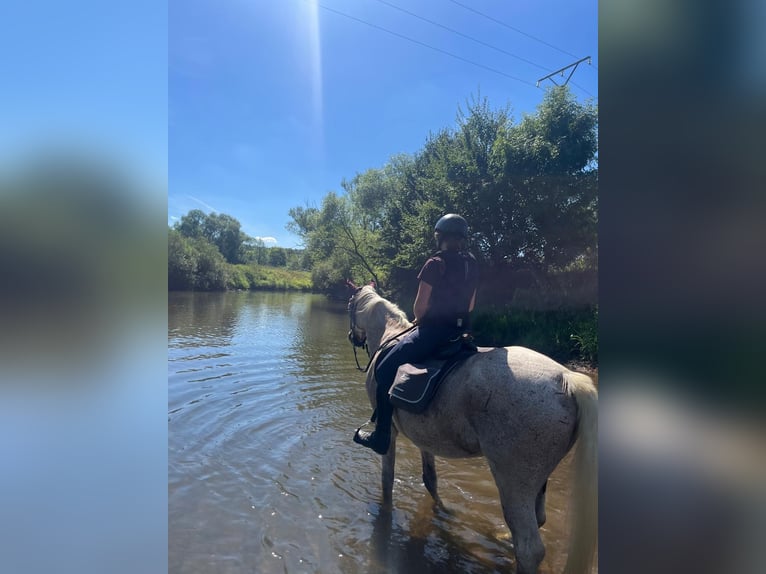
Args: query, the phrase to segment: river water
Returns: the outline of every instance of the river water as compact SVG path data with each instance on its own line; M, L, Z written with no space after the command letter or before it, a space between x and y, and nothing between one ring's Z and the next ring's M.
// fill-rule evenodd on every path
M356 370L352 348L346 338L348 322L345 306L318 295L265 292L235 293L170 293L168 310L169 542L169 573L219 573L481 573L513 571L512 542L501 512L496 488L484 459L453 460L437 459L439 489L447 511L435 509L422 483L419 451L404 437L398 441L393 511L381 507L380 457L350 441L355 428L369 418L370 408L364 388L364 375ZM550 478L547 499L548 521L541 531L547 551L541 572L561 572L566 558L569 456Z

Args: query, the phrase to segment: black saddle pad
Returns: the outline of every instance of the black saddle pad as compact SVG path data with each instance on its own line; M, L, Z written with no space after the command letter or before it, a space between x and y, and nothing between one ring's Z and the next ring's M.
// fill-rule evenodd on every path
M477 352L476 346L470 341L457 347L457 352L453 352L449 358L445 360L436 359L420 363L413 364L407 363L399 367L394 382L389 391L389 398L392 405L397 408L415 413L421 413L426 409L435 395L444 377L459 364Z

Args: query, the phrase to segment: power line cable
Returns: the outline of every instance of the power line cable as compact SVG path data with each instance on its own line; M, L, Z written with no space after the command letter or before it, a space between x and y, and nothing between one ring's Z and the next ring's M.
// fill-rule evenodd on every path
M550 69L537 63L507 51L503 49L461 32L452 28L427 18L414 13L408 10L393 4L385 0L374 0L385 5L421 20L479 44L492 49L546 71L551 71Z
M461 61L519 82L534 88L536 88L535 84L518 77L508 74L502 71L468 59L453 53L391 30L333 8L329 7L317 2L315 5L322 9L363 24L397 37L427 48Z
M465 38L481 45L487 47L536 67L547 72L552 72L550 68L537 63L507 51L503 49L461 32L450 27L439 23L435 21L412 12L406 9L391 3L386 0L374 0L380 3L437 27L441 28L461 37ZM573 81L570 81L570 83L591 97L595 97L591 92Z
M596 98L596 96L588 90L573 81L568 82L581 90L591 97Z
M530 34L508 24L476 9L456 0L448 0L452 3L505 27L556 50L574 58L578 58L578 56L537 37Z

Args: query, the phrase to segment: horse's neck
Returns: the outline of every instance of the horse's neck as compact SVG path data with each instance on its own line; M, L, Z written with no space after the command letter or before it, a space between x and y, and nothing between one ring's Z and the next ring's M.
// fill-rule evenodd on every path
M379 349L381 345L394 338L409 327L409 323L402 324L398 318L387 317L385 323L381 325L373 326L367 329L367 341L369 352L374 353Z

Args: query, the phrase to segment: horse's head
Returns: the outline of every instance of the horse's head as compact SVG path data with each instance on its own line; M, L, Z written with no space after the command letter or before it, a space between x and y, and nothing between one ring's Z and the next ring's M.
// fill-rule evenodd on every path
M366 343L366 332L363 326L360 326L357 320L357 308L359 301L359 297L365 287L370 287L374 292L375 286L374 282L371 282L367 285L361 287L357 286L349 280L347 280L347 286L351 289L353 289L353 293L350 298L348 304L348 308L350 324L350 329L348 335L349 341L356 347L364 347Z

